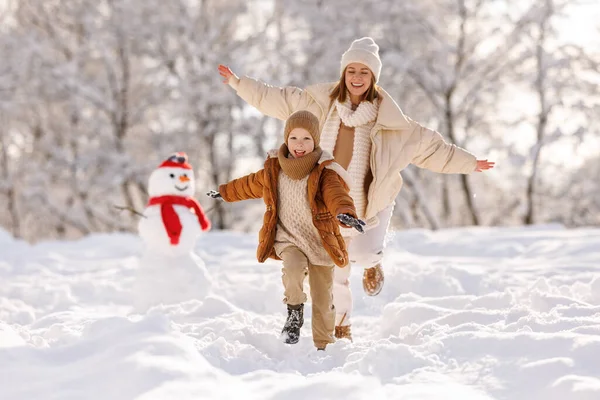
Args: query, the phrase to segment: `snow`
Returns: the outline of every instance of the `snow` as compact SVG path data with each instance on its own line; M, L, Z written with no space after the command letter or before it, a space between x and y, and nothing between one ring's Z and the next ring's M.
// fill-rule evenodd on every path
M291 346L280 342L279 333L284 321L280 264L273 260L261 265L255 261L257 235L231 232L211 232L199 238L194 252L203 260L212 281L205 294L196 299L154 307L140 315L133 310L133 289L144 252L143 241L133 234L95 234L73 242L45 242L33 246L0 232L0 399L237 399L299 400L304 399L451 399L484 400L494 399L595 400L600 399L600 229L566 229L557 225L522 228L467 228L436 231L410 230L391 234L385 258L386 287L378 297L366 297L362 292L360 269L353 271L351 283L355 295L354 342L340 341L317 353L310 337L310 307L306 308L300 343Z

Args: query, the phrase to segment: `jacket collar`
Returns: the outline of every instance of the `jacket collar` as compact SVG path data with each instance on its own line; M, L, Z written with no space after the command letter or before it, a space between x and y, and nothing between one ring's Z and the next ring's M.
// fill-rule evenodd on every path
M322 151L321 156L317 164L319 165L318 174L322 173L323 169L327 168L331 169L337 173L344 181L348 187L352 187L352 179L349 173L335 161L334 157L330 153L326 151ZM265 168L269 167L274 168L276 172L280 167L278 159L278 149L273 149L268 151L268 157L264 164Z
M322 151L321 157L319 159L317 164L321 164L325 162L330 160L334 161L334 158L330 153L326 151ZM278 158L278 155L279 149L272 149L268 151L268 159Z
M375 125L388 130L401 130L410 128L410 123L408 119L404 114L401 109L389 94L385 90L380 87L381 101L377 119ZM309 86L305 89L308 93L322 109L325 116L330 108L329 94L337 83L331 82L329 83L322 83Z

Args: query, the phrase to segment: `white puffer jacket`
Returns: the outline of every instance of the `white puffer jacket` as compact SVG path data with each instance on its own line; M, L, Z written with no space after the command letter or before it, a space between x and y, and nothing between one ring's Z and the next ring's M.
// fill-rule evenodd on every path
M468 174L476 169L476 159L474 155L455 145L445 142L440 133L424 127L407 117L384 89L380 91L382 97L376 122L371 131L372 146L370 163L373 179L368 192L368 202L365 218L369 219L375 217L377 213L393 203L403 184L400 172L411 163L419 167L442 173L459 173ZM295 87L274 87L247 77L242 77L238 83L232 79L231 85L240 97L266 115L285 121L294 111L307 110L318 116L322 129L330 107L329 94L336 83L323 83L310 86L303 90Z

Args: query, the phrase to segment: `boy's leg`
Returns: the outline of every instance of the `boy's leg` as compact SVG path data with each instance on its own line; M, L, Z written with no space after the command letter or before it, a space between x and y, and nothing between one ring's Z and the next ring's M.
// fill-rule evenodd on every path
M304 303L307 297L303 290L303 283L308 270L308 261L306 256L295 246L291 246L284 249L280 255L283 261L282 278L285 296L284 301L287 305L287 318L281 333L285 343L290 344L298 343L300 336L300 329L303 325L304 320L303 313Z
M333 265L329 266L309 265L309 283L311 292L312 306L312 325L313 339L314 343L317 348L324 348L327 344L336 342L333 337L335 318L335 312L333 304L333 279L334 269Z
M307 299L307 295L305 294L303 288L304 280L308 272L308 259L296 246L289 246L283 250L280 255L283 261L282 276L282 280L284 287L284 296L283 303L290 305L297 305L305 303Z

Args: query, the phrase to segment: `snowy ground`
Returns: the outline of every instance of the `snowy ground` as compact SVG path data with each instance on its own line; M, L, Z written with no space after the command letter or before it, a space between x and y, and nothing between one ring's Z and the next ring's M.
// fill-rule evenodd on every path
M284 320L279 263L258 264L254 259L256 235L212 233L199 240L196 251L204 260L215 282L209 297L153 310L144 315L131 314L131 290L143 243L133 235L97 235L75 242L49 242L33 246L14 240L0 230L0 399L249 399L275 400L326 399L488 399L599 400L600 392L600 229L567 230L557 226L531 228L447 230L435 233L418 230L396 233L391 239L385 260L386 286L377 298L362 296L361 271L354 271L352 284L355 295L354 343L339 341L317 354L310 339L310 306L300 343L291 347L280 342L278 335Z

